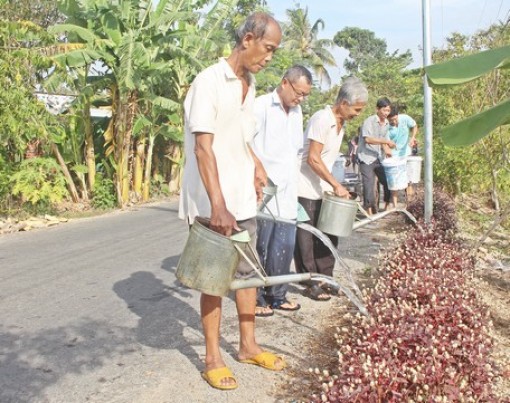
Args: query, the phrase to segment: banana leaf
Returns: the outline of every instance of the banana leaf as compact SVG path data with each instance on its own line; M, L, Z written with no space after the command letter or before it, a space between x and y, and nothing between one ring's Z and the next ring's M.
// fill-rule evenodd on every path
M447 127L440 132L444 143L449 146L465 146L473 144L500 126L510 124L510 99L493 107Z
M480 77L497 68L510 68L510 45L504 47L488 50L475 54L450 60L443 63L427 66L424 68L427 74L428 81L431 86L441 86L456 85L468 82Z
M455 59L439 64L424 67L430 86L448 86L466 83L482 76L496 69L510 68L510 45L504 47L488 50L475 54ZM500 126L510 124L510 99L491 108L447 127L442 130L440 134L445 144L451 146L465 146L473 144Z

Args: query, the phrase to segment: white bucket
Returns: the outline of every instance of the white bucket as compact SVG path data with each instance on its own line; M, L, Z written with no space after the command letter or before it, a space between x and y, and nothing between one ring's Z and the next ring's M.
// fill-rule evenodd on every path
M407 174L409 183L419 183L421 180L421 170L423 158L420 156L408 156L407 159Z
M341 155L335 160L335 161L331 172L333 176L339 183L343 183L345 179L345 157Z
M382 161L386 177L389 190L402 190L407 188L408 184L407 171L407 167L406 158L391 157L386 159Z

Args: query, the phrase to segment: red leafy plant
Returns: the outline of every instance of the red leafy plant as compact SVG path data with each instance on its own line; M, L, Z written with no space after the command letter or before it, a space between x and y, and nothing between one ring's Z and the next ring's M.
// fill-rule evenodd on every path
M432 218L435 223L435 228L441 230L447 230L456 231L457 227L456 210L454 201L448 194L438 187L434 188L433 196ZM408 205L407 209L414 217L420 221L423 221L424 215L424 188L418 188L413 198Z
M383 257L381 267L382 275L373 289L364 292L369 317L348 315L349 325L338 330L335 336L338 344L338 367L332 372L315 370L322 385L322 392L312 395L311 402L499 402L490 388L497 371L489 356L492 347L491 326L488 310L481 304L471 283L474 262L460 242L451 236L451 232L438 229L433 224L427 227L421 226L409 233L401 245Z

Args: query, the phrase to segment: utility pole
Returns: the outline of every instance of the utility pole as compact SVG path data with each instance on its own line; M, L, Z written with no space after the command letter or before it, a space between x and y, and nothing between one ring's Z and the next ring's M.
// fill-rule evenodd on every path
M424 166L424 213L425 223L429 224L431 220L433 212L433 142L432 119L432 90L428 83L426 72L423 77L424 99L424 157L425 161ZM432 64L431 51L430 13L430 0L422 0L423 32L423 67Z

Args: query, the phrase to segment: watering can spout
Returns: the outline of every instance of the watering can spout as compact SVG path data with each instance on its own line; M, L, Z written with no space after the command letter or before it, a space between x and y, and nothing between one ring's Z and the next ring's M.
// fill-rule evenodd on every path
M236 279L231 282L230 287L231 290L235 290L249 288L254 288L263 287L296 282L307 281L311 280L312 275L309 273L301 273L297 274L293 274L273 276L261 278L262 277L254 277L246 279Z
M405 209L392 209L390 210L386 210L386 211L369 216L367 213L367 218L363 219L364 220L356 221L353 225L353 230L355 230L375 221L388 215L392 213L400 213L405 214L415 225L417 221L415 217Z

